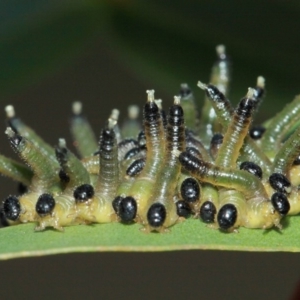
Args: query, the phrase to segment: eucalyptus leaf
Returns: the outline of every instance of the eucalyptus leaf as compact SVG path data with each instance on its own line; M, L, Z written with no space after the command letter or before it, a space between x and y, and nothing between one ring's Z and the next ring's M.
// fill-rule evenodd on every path
M140 225L126 225L115 223L108 224L86 225L66 227L64 232L60 232L52 230L47 230L43 232L34 232L34 224L25 224L4 228L0 230L0 259L7 259L21 257L38 256L62 253L83 252L124 251L166 251L199 249L206 250L264 251L266 252L277 251L300 252L300 241L298 237L300 233L300 217L287 217L283 223L284 229L281 231L274 229L265 231L260 229L255 230L240 228L238 233L225 233L218 230L207 228L206 225L198 220L192 219L187 220L171 228L169 233L162 234L154 233L146 234L140 231Z

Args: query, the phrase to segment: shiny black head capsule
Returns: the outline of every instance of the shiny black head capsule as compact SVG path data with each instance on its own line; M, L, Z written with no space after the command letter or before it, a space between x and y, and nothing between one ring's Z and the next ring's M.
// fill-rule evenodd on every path
M38 214L38 215L42 217L50 214L53 210L55 206L55 201L52 195L50 194L45 193L41 195L40 195L37 201L36 206L36 211Z
M182 182L181 187L180 189L182 198L189 203L190 203L194 202L198 200L200 196L200 189L199 184L196 179L192 178L187 178Z
M244 170L252 174L260 179L262 179L262 171L261 167L254 163L252 162L246 161L242 163L241 162L240 169L243 170Z
M137 203L135 199L133 197L129 196L122 199L121 200L119 204L118 215L120 218L122 222L126 223L133 222L136 216L137 210Z
M231 228L235 223L237 219L237 211L236 207L232 204L224 204L226 205L222 206L217 215L217 220L220 228L226 230Z
M84 184L82 185L77 187L74 191L73 195L75 199L75 203L76 202L80 203L85 202L90 199L94 196L94 187L89 184Z
M181 217L187 218L189 217L191 213L191 209L189 205L186 201L182 200L180 200L176 202L177 215Z
M256 125L258 126L254 126L250 129L249 134L252 139L256 140L260 139L263 135L264 131L265 133L266 128L260 125Z
M215 206L213 202L209 201L206 201L201 205L200 210L200 218L206 223L213 223L215 218L216 213L217 211Z
M273 206L275 210L279 212L282 216L286 215L289 212L290 208L290 204L285 194L277 192L272 195L271 200Z
M112 202L112 204L113 208L117 215L119 212L120 205L121 201L125 198L121 196L117 196Z
M279 192L284 193L290 193L291 185L290 181L288 180L286 176L280 173L273 173L269 178L269 182L273 189Z
M21 206L19 201L17 197L15 196L8 196L3 202L3 212L5 217L10 220L14 221L18 219L21 212Z
M156 228L162 226L165 221L166 217L166 209L164 205L160 203L156 203L152 204L147 213L147 219L150 226Z

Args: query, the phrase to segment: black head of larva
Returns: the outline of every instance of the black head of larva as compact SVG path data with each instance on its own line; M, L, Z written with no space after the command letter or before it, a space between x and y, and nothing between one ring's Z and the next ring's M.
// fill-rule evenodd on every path
M277 192L272 195L271 200L273 206L276 211L282 216L284 216L289 212L290 208L290 204L286 195L282 193Z
M125 198L121 196L117 196L112 202L112 206L116 214L120 213L119 212L120 204L123 199Z
M246 161L242 163L241 162L240 169L243 170L244 170L248 172L261 179L262 179L262 171L261 167L254 163L252 162Z
M182 200L180 200L176 202L177 215L180 217L188 218L189 217L191 213L191 209L189 205L186 201Z
M6 218L10 220L14 221L18 219L21 212L21 206L19 201L17 197L15 196L8 196L3 202L3 212Z
M133 222L136 216L137 210L137 204L136 200L132 197L130 196L128 196L120 200L118 207L118 213L117 213L120 218L122 222L127 223Z
M222 206L217 215L217 220L220 228L224 230L227 230L234 226L235 223L237 219L237 215L238 213L236 207L232 204L229 203Z
M273 189L279 192L284 193L290 193L291 188L291 184L289 180L288 180L286 176L280 173L273 173L269 178L269 182Z
M147 213L147 219L150 226L156 228L160 227L164 224L166 217L167 214L166 209L164 205L160 203L155 203L153 204L152 204Z
M254 126L250 129L249 134L251 138L255 140L260 140L258 139L262 138L264 131L265 133L266 128L260 125L256 125L258 126Z
M215 206L213 202L209 201L206 201L201 205L200 210L200 215L199 215L202 220L207 223L213 223L215 218L215 216L217 211Z
M45 193L41 195L40 195L37 201L36 206L36 211L38 215L42 217L47 215L51 214L55 206L55 201L52 195L50 194Z
M182 183L180 189L182 198L189 203L190 203L194 202L198 200L200 196L200 189L199 184L196 179L192 178L186 178Z
M93 197L94 195L94 189L92 185L88 184L84 184L82 185L77 187L74 191L73 195L76 203L82 203L87 201Z

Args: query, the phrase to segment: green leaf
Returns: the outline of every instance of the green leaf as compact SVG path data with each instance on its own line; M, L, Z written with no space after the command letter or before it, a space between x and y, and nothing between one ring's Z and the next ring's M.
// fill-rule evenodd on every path
M47 230L43 232L34 232L34 224L24 224L8 227L0 230L0 259L7 259L19 257L38 256L61 253L82 252L125 251L163 251L184 250L201 249L253 251L277 251L300 252L300 217L287 217L283 223L284 229L281 231L273 229L265 231L259 229L255 230L240 228L238 233L225 233L212 229L206 227L206 225L198 220L190 219L171 228L170 233L160 234L154 233L146 234L140 231L140 225L125 225L116 223L85 226L86 225L67 227L64 232L59 232L52 230Z

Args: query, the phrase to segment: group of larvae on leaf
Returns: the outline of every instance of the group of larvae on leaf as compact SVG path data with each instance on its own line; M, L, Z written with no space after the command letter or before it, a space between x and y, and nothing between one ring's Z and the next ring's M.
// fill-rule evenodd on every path
M250 88L234 110L227 96L230 74L230 64L223 45L218 45L217 50L218 59L213 66L210 84L198 83L199 88L205 91L205 98L201 113L188 84L182 84L179 95L174 97L174 102L167 114L163 109L161 100L155 99L153 90L147 91L147 100L143 110L143 125L138 122L138 107L130 106L128 119L122 127L118 125L119 110L114 109L100 134L99 143L83 113L80 101L74 103L71 121L71 132L80 158L71 152L64 139L60 138L54 148L41 139L35 132L18 118L12 105L6 106L7 124L6 134L13 149L26 164L21 163L0 155L0 172L19 182L22 189L20 195L10 195L2 202L1 213L2 223L6 225L34 222L38 231L50 228L62 231L64 227L70 225L117 222L126 223L139 223L145 232L165 232L170 227L193 215L213 227L230 233L239 227L268 229L274 227L281 229L281 219L287 215L297 215L300 211L300 195L298 189L300 182L300 96L298 96L279 113L261 125L253 126L252 120L265 92L265 79L259 76L255 88Z

